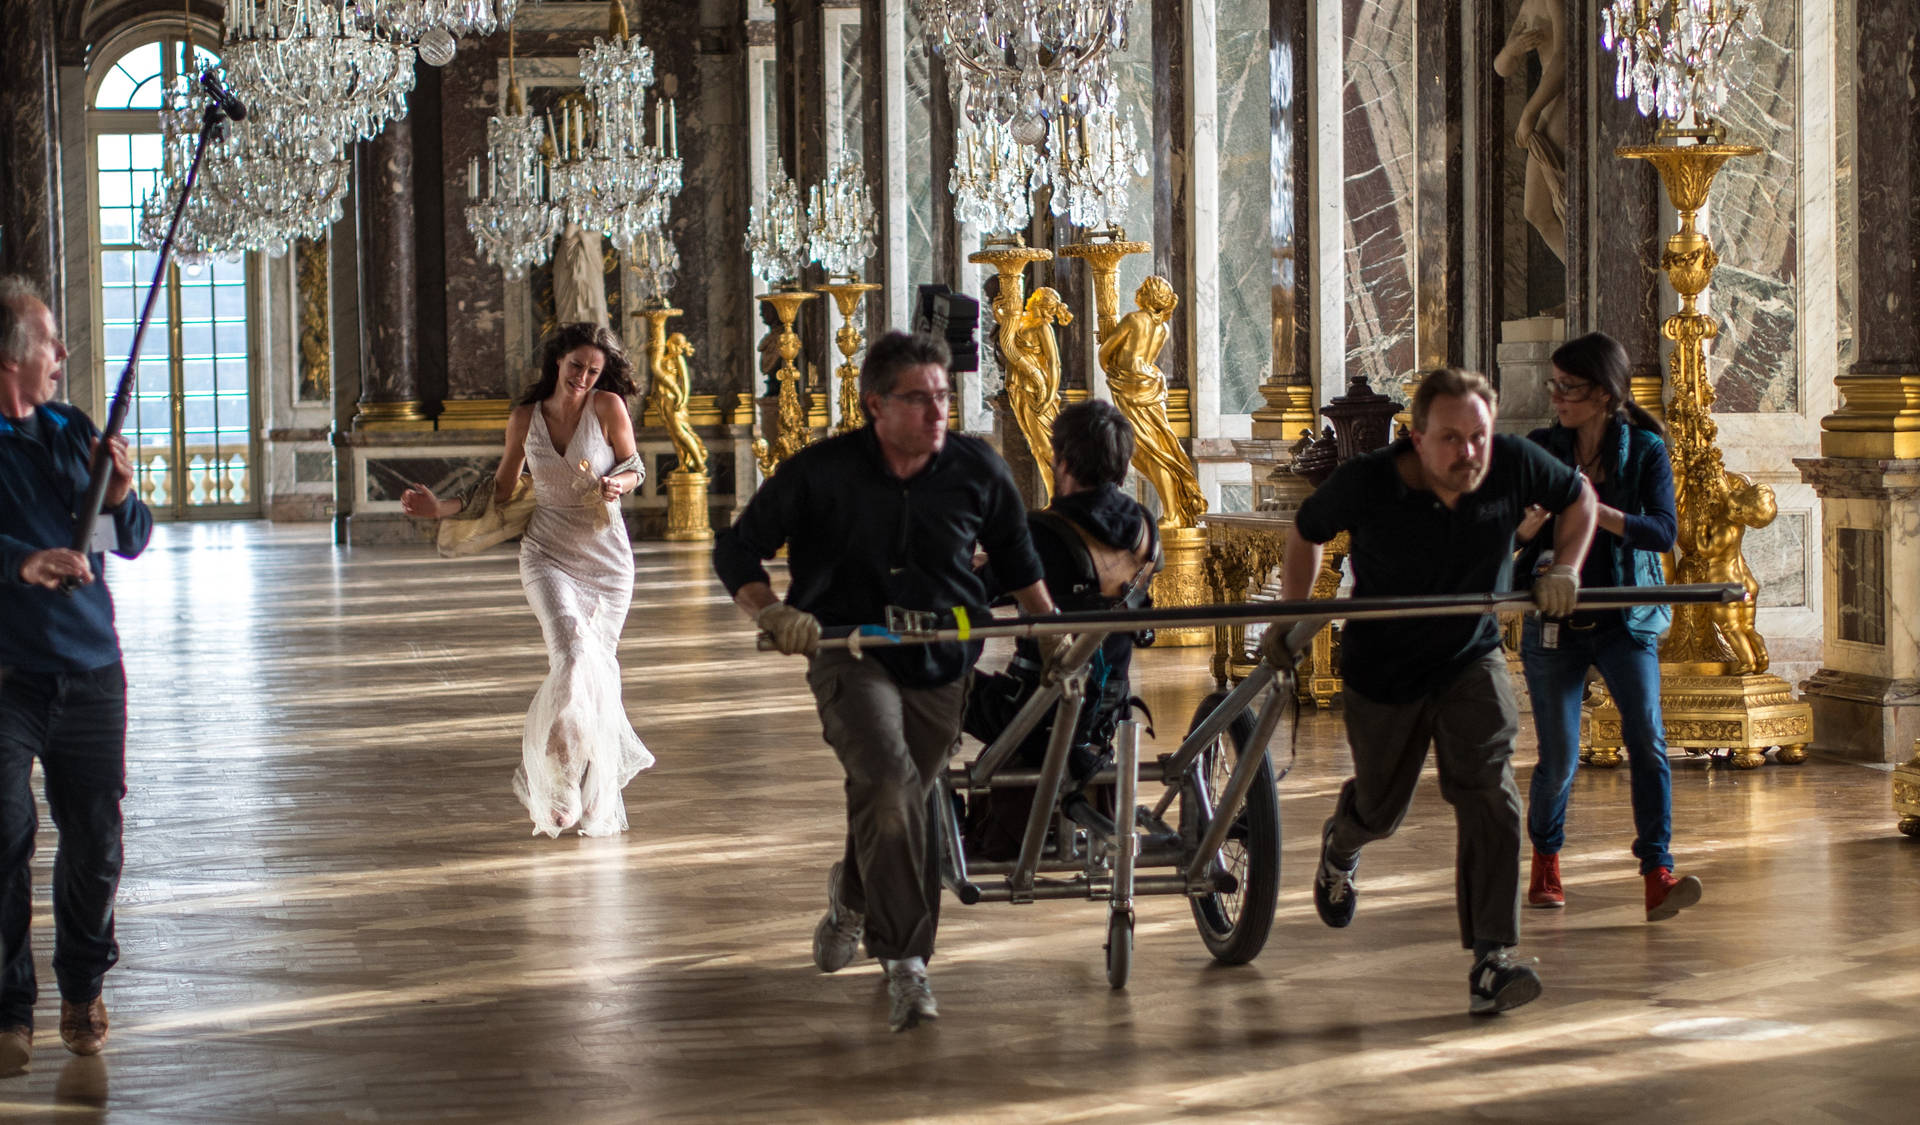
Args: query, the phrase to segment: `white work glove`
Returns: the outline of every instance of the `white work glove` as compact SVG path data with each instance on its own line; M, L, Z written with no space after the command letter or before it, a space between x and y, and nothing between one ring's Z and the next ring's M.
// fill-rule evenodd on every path
M776 649L785 654L811 655L817 648L821 635L821 625L817 618L784 602L777 601L759 610L754 619L756 626L770 637Z
M1532 586L1533 598L1542 616L1549 618L1565 618L1572 614L1575 608L1580 587L1578 574L1573 567L1563 564L1552 566L1548 572L1535 578Z

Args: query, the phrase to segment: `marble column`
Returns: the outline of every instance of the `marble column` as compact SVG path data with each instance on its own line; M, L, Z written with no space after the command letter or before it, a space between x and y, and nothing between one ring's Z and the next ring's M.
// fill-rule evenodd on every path
M1152 0L1150 36L1153 81L1151 121L1146 124L1154 222L1152 232L1129 232L1130 237L1147 238L1153 243L1152 268L1155 274L1170 279L1180 291L1187 293L1192 261L1187 246L1191 162L1188 143L1187 48L1188 32L1184 0ZM1168 347L1158 361L1171 386L1187 386L1187 357L1185 348ZM1121 297L1124 311L1129 293ZM1138 7L1134 19L1141 19Z
M460 342L447 371L447 387L439 422L441 427L505 428L512 396L524 381L526 356L507 356L507 291L500 269L485 260L466 223L466 181L458 176L449 187L442 217L445 283L442 314L450 337ZM476 47L460 50L442 72L440 109L443 167L464 170L475 157L485 161L487 119L502 112L501 53Z
M1623 343L1632 362L1631 376L1635 400L1660 414L1662 381L1660 327L1665 279L1659 268L1665 237L1660 228L1660 189L1658 177L1643 161L1619 159L1613 155L1619 146L1651 143L1656 123L1638 113L1634 100L1614 97L1610 90L1603 90L1595 102L1592 180L1594 198L1607 200L1606 220L1592 230L1590 325Z
M1909 0L1857 0L1855 62L1857 226L1856 362L1836 381L1845 400L1839 412L1822 420L1821 456L1794 462L1821 499L1824 554L1822 666L1806 684L1806 697L1815 714L1815 746L1847 756L1885 763L1904 762L1920 733L1920 513L1920 279L1920 49L1920 13ZM1920 794L1920 757L1895 778L1896 792Z
M1571 338L1591 330L1591 252L1593 232L1592 213L1592 170L1599 153L1593 145L1589 114L1593 99L1593 58L1599 47L1595 0L1564 0L1566 51L1565 111L1567 115L1565 246L1566 334Z
M1272 260L1271 283L1272 373L1259 390L1266 403L1253 413L1252 438L1286 446L1298 440L1302 429L1316 429L1312 380L1313 274L1308 235L1312 228L1312 168L1316 154L1310 122L1308 88L1312 80L1310 0L1270 0L1269 9L1271 180L1268 212Z
M1416 325L1417 370L1463 364L1465 300L1462 291L1466 242L1463 134L1466 76L1460 63L1463 53L1461 0L1419 0L1416 19L1421 30L1416 49L1417 84L1415 141L1417 162Z
M409 117L392 120L376 138L361 145L359 166L364 222L360 265L363 282L366 353L355 430L427 430L433 423L424 411L418 380L419 345L417 244L414 223L415 198L413 124Z
M0 105L0 231L4 231L4 272L24 275L37 284L60 323L64 289L58 104L53 5L49 0L9 0L0 16L0 63L9 75L8 95Z

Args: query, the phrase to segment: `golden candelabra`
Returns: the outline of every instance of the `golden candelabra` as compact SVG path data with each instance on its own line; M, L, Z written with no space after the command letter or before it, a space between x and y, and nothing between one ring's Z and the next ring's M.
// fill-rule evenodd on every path
M1123 229L1116 228L1060 249L1061 256L1086 260L1093 274L1099 356L1112 400L1133 426L1136 444L1133 465L1154 487L1161 501L1160 532L1166 566L1154 580L1153 598L1159 606L1198 606L1212 603L1206 563L1206 536L1198 524L1207 507L1191 461L1181 447L1167 416L1167 383L1156 362L1169 337L1168 323L1179 300L1165 279L1150 275L1135 292L1136 310L1119 316L1117 276L1119 262L1128 255L1149 252L1151 244L1127 240ZM1211 628L1161 630L1157 643L1173 646L1203 646L1214 642Z
M1767 672L1769 657L1754 620L1758 584L1742 556L1745 531L1769 525L1778 511L1772 489L1725 467L1710 410L1715 395L1707 377L1706 344L1718 335L1718 324L1696 307L1720 260L1695 222L1717 171L1729 158L1758 154L1757 146L1716 143L1661 144L1621 147L1618 156L1653 163L1680 218L1680 228L1670 236L1660 264L1681 299L1681 309L1663 322L1662 334L1674 343L1669 362L1670 402L1665 412L1678 518L1673 577L1679 583L1738 582L1747 589L1745 601L1731 605L1674 607L1673 627L1661 647L1663 710L1667 744L1694 752L1729 751L1737 768L1754 768L1763 762L1766 749L1777 745L1781 762L1802 762L1812 731L1811 707L1795 699L1787 682ZM1610 702L1595 708L1588 759L1599 765L1616 765L1624 742L1619 713Z
M881 289L881 285L850 280L837 282L831 281L818 287L817 291L831 295L843 321L835 336L836 342L844 361L836 372L839 384L840 421L835 430L835 434L844 434L863 427L866 420L860 403L859 388L860 367L852 361L864 342L856 317L866 294Z
M701 542L713 539L708 503L708 449L694 430L690 419L691 379L687 361L696 351L681 332L667 332L670 319L684 314L678 309L663 305L642 309L632 315L649 323L648 354L652 379L642 421L651 413L667 431L676 451L678 467L667 475L668 509L667 540Z
M798 389L799 372L792 363L803 347L801 338L794 330L794 323L801 305L816 298L816 293L799 290L783 290L756 296L773 308L780 323L781 333L776 343L782 364L775 374L779 384L775 433L771 444L765 439L757 439L751 446L763 475L772 476L780 463L807 445L808 417Z
M1049 498L1053 492L1050 430L1060 406L1060 357L1052 326L1070 322L1071 316L1053 289L1041 287L1029 301L1024 294L1024 269L1031 263L1053 259L1052 250L1024 246L1017 237L1010 240L990 240L985 248L970 255L969 262L994 266L1000 278L991 307L996 320L996 341L1005 373L1007 405L1039 469L1044 488Z

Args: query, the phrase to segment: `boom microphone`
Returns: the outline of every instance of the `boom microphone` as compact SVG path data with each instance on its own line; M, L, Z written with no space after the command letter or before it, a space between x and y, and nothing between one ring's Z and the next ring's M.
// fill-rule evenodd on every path
M219 106L228 118L236 122L243 121L247 118L247 109L240 100L222 86L212 71L202 71L199 80L200 84Z

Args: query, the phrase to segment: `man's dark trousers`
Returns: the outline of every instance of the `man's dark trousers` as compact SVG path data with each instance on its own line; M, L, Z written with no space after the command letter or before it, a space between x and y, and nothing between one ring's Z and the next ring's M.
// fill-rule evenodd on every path
M0 669L0 1027L31 1024L38 990L29 942L31 918L31 863L38 824L30 783L33 759L41 760L47 802L58 835L53 884L55 947L52 963L63 1000L82 1005L99 995L105 973L117 960L113 906L123 862L121 800L125 793L126 690L123 666L118 662L89 672L65 674Z
M1515 946L1519 935L1519 864L1524 812L1510 762L1519 719L1503 650L1496 648L1420 699L1391 705L1370 700L1348 687L1342 697L1355 774L1341 790L1330 825L1329 860L1351 870L1364 844L1392 835L1408 811L1430 744L1434 747L1441 794L1454 810L1457 830L1456 891L1463 948L1473 949L1479 943Z

